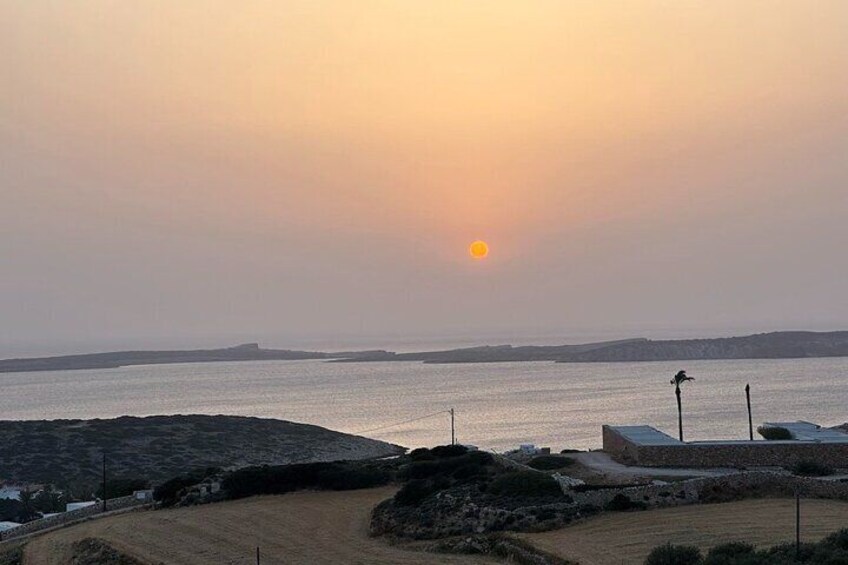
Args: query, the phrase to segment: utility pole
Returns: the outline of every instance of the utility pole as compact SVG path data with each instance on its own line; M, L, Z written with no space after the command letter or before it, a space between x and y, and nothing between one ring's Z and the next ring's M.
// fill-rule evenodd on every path
M752 415L751 408L750 389L750 385L746 384L745 390L746 394L747 406L748 415L749 431L749 437L752 442L754 438L753 436Z
M102 487L103 491L102 506L102 511L106 513L107 507L107 495L106 464L106 455L105 450L102 455Z
M451 445L455 445L456 444L455 433L455 412L454 408L450 408L451 424Z
M258 545L256 548L256 565L260 565L260 549Z

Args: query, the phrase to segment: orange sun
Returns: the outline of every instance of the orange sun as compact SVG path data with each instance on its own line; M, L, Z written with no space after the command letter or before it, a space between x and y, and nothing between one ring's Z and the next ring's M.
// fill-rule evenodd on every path
M486 257L489 252L489 247L484 241L478 240L471 243L469 248L469 252L471 256L475 259L482 259Z

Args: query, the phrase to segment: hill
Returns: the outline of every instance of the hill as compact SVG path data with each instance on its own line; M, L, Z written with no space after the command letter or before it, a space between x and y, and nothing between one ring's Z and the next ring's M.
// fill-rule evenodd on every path
M576 362L623 362L722 359L768 359L848 356L848 331L828 332L786 331L736 337L678 340L652 340L641 338L579 344L547 346L484 346L425 352L399 353L384 350L327 352L263 349L255 343L220 349L177 351L131 351L50 357L0 360L0 373L61 370L114 368L128 365L271 360L325 360L339 363L409 361L436 363L527 362L531 361Z
M111 478L139 478L156 483L197 467L240 467L250 465L299 463L345 459L362 459L403 453L404 448L383 442L333 431L316 426L271 419L233 416L174 415L167 416L133 417L126 416L113 419L33 421L0 421L0 479L17 482L49 483L89 493L100 481L103 452L107 454L107 470Z
M848 356L848 331L834 332L813 332L791 331L758 334L738 337L682 340L650 340L642 338L574 345L513 347L509 345L479 347L440 351L398 354L389 352L363 352L352 358L336 360L336 362L393 361L420 361L426 363L508 362L523 361L588 362L626 362L680 360L726 359L767 359Z

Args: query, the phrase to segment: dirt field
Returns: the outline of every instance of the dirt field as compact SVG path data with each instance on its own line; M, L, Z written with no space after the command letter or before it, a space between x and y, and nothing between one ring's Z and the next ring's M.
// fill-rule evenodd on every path
M795 524L794 499L760 499L728 503L674 508L640 512L609 513L565 529L537 534L526 534L520 536L540 548L586 565L640 564L653 547L664 543L693 544L705 549L726 541L748 541L759 546L770 546L781 542L794 540ZM848 502L817 500L801 500L801 525L802 541L815 541L837 529L848 527Z
M255 564L255 547L260 546L262 565L283 564L376 564L421 565L434 563L455 564L482 564L496 562L477 558L429 554L390 546L382 540L368 538L367 531L370 508L394 493L392 487L359 491L295 493L281 496L269 496L173 510L138 512L92 521L35 538L26 546L25 565L49 565L62 563L74 541L87 537L100 537L119 550L150 563L205 565L214 564Z

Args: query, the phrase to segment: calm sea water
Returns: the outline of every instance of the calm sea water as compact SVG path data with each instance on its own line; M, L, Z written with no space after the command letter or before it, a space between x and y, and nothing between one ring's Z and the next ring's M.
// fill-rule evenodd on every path
M455 407L458 440L501 451L523 442L554 447L599 448L601 424L652 424L674 435L676 428L676 406L670 379L681 367L697 380L684 385L684 422L687 439L742 438L748 436L744 386L751 383L755 426L759 422L803 419L831 426L848 421L848 358L825 359L712 361L596 364L519 363L439 365L396 363L335 364L317 361L220 363L141 366L107 370L0 374L0 419L108 418L126 414L139 415L188 413L231 414L280 418L378 438L412 447L444 443L450 440L449 416L444 414L377 431L368 430Z

